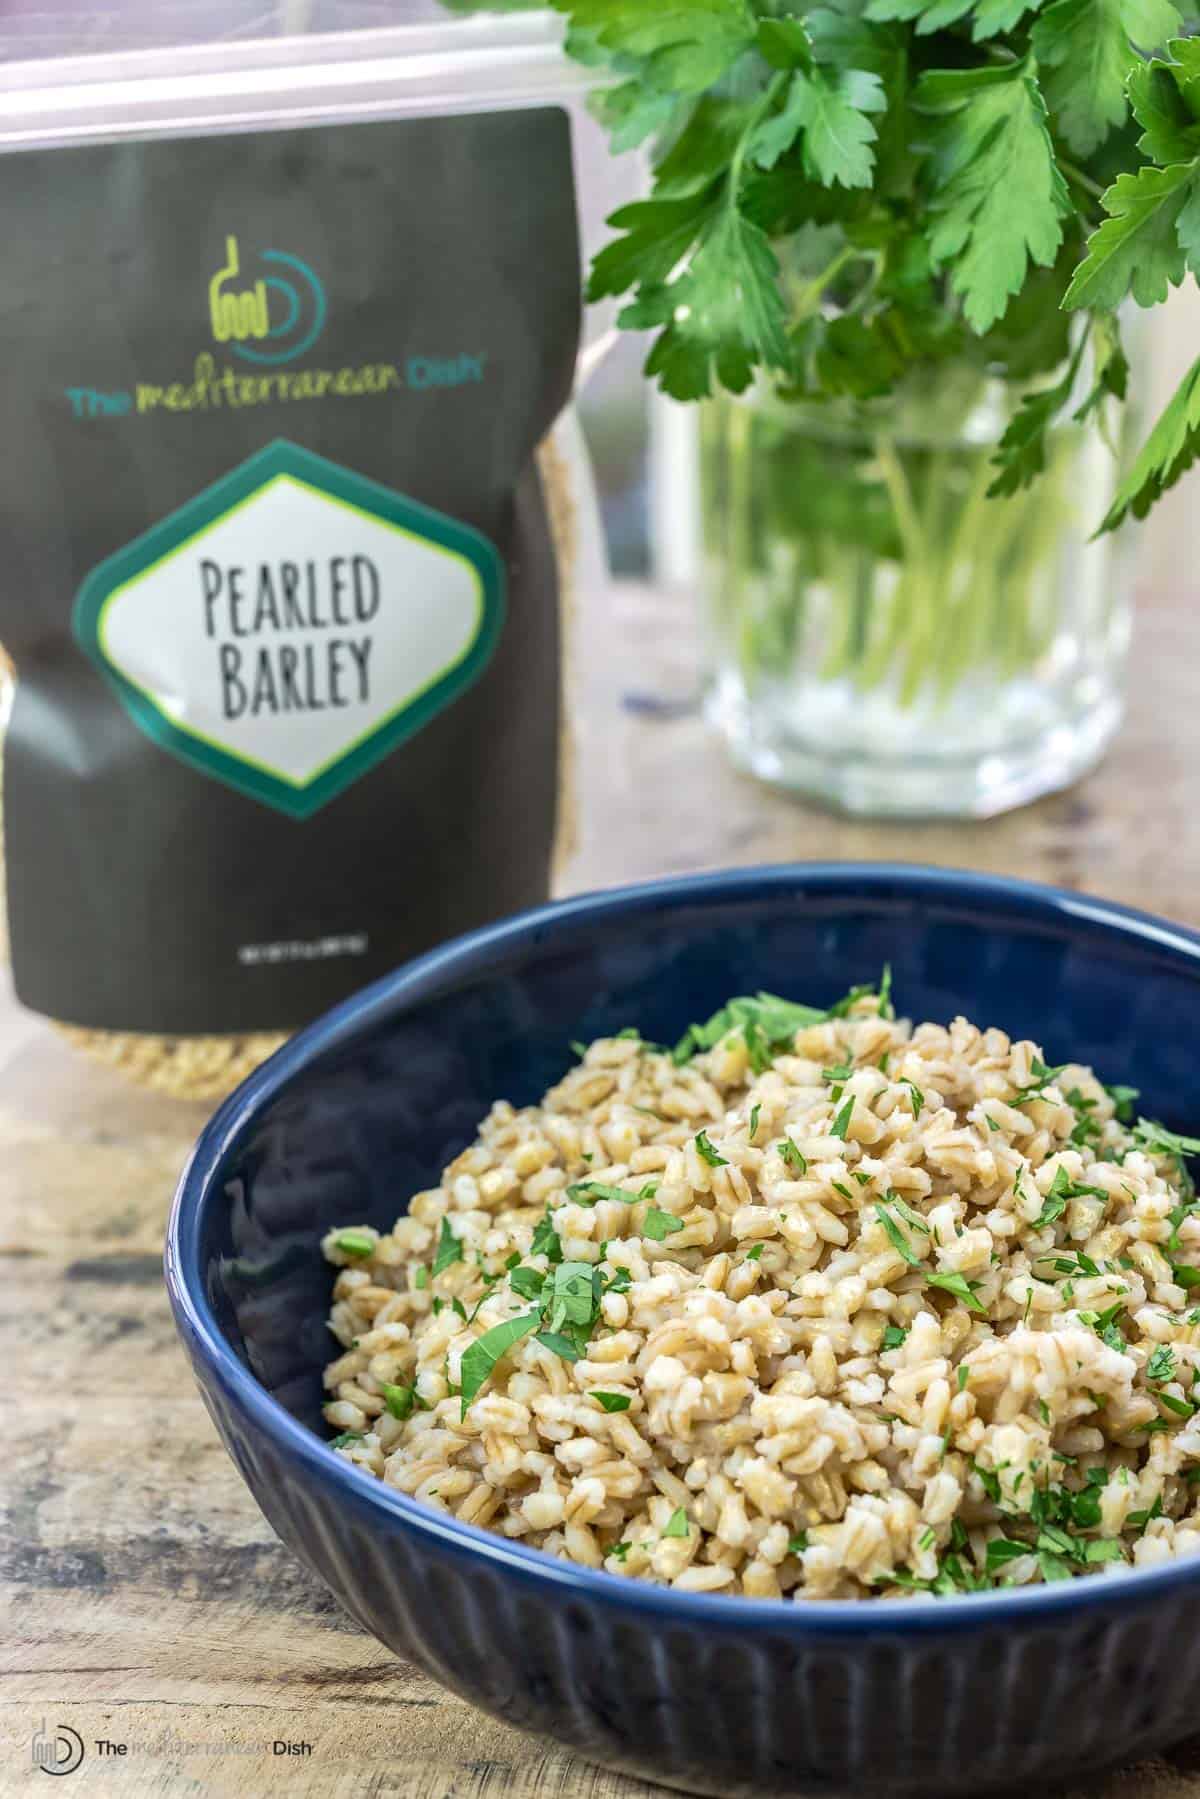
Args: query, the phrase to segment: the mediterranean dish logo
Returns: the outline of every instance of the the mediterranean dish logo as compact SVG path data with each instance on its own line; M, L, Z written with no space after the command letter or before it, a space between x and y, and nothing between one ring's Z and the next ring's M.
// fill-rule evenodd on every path
M336 325L335 308L318 267L295 249L255 248L235 231L212 247L206 270L194 289L205 310L191 364L182 370L147 371L130 389L78 383L63 390L71 415L78 420L229 410L307 401L331 401L408 392L449 391L483 382L489 370L486 350L428 343L398 346L394 357L316 367L309 353L329 357L330 323ZM399 293L388 312L402 319Z
M231 235L226 238L225 261L209 282L209 308L213 339L220 344L231 342L233 355L247 362L262 365L280 365L294 360L316 344L325 323L327 304L323 284L307 263L292 254L268 248L261 253L261 262L270 269L252 282L243 278L238 238Z

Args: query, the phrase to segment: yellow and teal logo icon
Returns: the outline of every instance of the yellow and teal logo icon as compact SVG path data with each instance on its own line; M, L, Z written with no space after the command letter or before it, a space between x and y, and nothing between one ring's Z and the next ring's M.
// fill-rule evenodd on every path
M211 276L208 293L211 330L216 343L229 344L233 355L247 362L270 366L286 364L310 349L319 338L327 317L327 302L322 282L307 263L292 254L269 248L257 257L267 270L256 276L244 269L237 235L226 236L224 264Z

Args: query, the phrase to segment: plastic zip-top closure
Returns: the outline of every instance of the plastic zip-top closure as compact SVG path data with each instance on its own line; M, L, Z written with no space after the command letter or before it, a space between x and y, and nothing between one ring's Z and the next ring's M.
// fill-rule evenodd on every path
M551 12L448 19L443 22L71 57L0 63L0 150L145 136L192 135L419 114L462 113L567 101L595 85L595 75L563 56L563 22Z

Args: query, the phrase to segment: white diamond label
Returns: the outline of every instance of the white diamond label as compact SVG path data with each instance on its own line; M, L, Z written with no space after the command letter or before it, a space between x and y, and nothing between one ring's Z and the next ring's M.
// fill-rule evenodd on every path
M309 816L435 716L483 672L503 624L503 569L493 545L466 525L283 440L268 447L90 573L74 609L76 637L114 686L134 720L167 751L260 801L296 817Z

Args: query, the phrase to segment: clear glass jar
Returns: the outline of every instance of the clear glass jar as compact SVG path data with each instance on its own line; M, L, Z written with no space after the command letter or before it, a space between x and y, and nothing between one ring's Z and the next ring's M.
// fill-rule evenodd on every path
M988 816L1069 784L1100 757L1120 722L1131 613L1123 545L1110 536L1090 539L1114 492L1118 461L1094 417L1052 431L1045 469L1031 487L1013 496L989 498L995 446L1024 393L963 365L882 401L795 404L761 394L714 399L703 408L701 474L705 543L704 599L710 712L739 764L757 775L851 813L878 816Z

